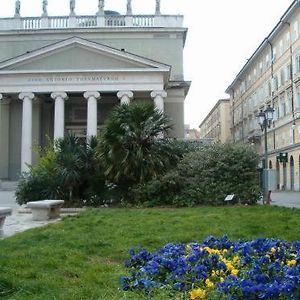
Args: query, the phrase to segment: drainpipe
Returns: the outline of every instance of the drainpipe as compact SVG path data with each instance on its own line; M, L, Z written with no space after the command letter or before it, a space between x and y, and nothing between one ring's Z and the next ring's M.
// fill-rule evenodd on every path
M233 141L235 144L235 135L234 120L235 120L234 117L234 108L235 96L235 92L233 88L231 88L232 94L233 103L232 110L232 131Z
M271 77L272 81L271 83L273 88L273 82L274 72L274 68L273 53L274 55L273 50L273 46L269 39L268 38L267 36L266 40L269 45L270 45L271 55ZM272 99L273 101L273 96Z
M273 49L273 45L267 37L266 40L269 45L270 45L271 55L271 99L272 107L274 107L273 91L274 74L274 65L273 54L274 56ZM273 146L275 151L276 145L276 130L274 126L275 126L273 121ZM279 102L278 100L278 104L279 106Z
M241 134L242 136L241 138L243 142L244 144L244 113L243 109L244 103L244 99L242 99L240 106L241 104L241 112L242 124L241 122L242 130ZM239 81L243 83L243 82L239 77L238 80ZM241 95L241 99L242 97L244 95Z
M293 126L295 123L295 118L294 101L294 86L293 69L293 60L292 53L293 55L292 46L291 38L292 40L291 31L291 25L290 23L285 21L280 21L284 24L287 24L289 26L290 42L289 48L290 54L290 70L291 88L292 106L292 110Z

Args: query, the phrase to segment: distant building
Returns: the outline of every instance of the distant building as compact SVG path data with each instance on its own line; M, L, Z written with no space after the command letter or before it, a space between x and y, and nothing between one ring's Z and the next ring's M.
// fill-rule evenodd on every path
M190 125L186 124L184 125L185 131L184 138L187 139L194 139L192 140L199 139L200 137L200 133L197 129L193 128L190 128Z
M223 143L227 142L231 139L230 130L230 119L231 121L230 112L230 99L220 99L205 118L201 123L199 127L200 129L200 139L211 139L215 142L219 142Z
M283 15L280 20L268 36L261 43L227 89L226 91L230 96L232 121L231 123L232 137L234 141L254 144L263 156L265 146L263 133L258 123L257 115L269 106L275 110L273 123L268 131L268 138L267 143L269 160L265 165L270 169L276 170L277 178L277 188L295 191L300 191L300 33L300 1L294 1ZM287 156L287 160L280 159Z
M47 143L47 136L53 139L61 138L69 132L88 140L102 131L108 114L115 105L135 101L153 101L156 108L170 116L174 124L172 135L178 138L184 138L184 101L191 83L184 80L183 65L183 50L188 29L183 27L183 15L163 15L160 11L160 0L153 1L153 12L156 4L155 14L145 15L132 15L131 1L127 0L127 11L126 15L104 10L104 1L99 1L98 11L93 16L76 16L75 1L70 1L70 14L66 16L47 16L47 1L43 1L43 10L40 17L20 17L20 1L16 1L15 16L11 18L0 18L0 179L17 179L21 171L28 171L28 165L34 164L38 158L33 149L34 145L44 147Z

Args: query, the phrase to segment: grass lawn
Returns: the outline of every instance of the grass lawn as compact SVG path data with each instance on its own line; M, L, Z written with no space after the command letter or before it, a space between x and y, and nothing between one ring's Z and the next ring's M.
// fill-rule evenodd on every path
M244 207L231 207L206 207L182 209L108 209L90 210L78 216L66 218L61 222L49 226L28 231L0 241L0 299L44 299L48 300L55 299L69 300L74 299L141 299L140 296L131 295L119 290L119 277L125 274L124 262L128 257L128 251L132 246L143 247L153 251L169 242L183 242L200 241L209 235L221 236L226 234L232 239L250 239L258 237L274 237L292 241L300 239L300 210L266 206Z

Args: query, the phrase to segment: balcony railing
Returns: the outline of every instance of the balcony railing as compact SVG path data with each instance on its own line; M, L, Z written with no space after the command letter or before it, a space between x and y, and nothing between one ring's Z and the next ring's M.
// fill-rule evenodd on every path
M117 27L169 27L183 27L183 16L179 15L117 15L99 16L62 16L28 17L0 18L0 30L11 30L15 29L20 30L55 29L74 28L94 28Z

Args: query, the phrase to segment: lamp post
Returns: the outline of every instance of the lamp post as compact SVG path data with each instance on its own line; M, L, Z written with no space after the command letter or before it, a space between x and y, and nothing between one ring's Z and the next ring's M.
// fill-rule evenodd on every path
M273 120L274 109L269 105L268 106L264 111L261 110L257 117L258 119L258 124L260 125L261 129L264 133L264 156L263 177L263 204L268 203L268 191L269 193L268 185L269 187L268 180L268 171L267 173L268 167L268 156L267 129L270 128L272 120Z

